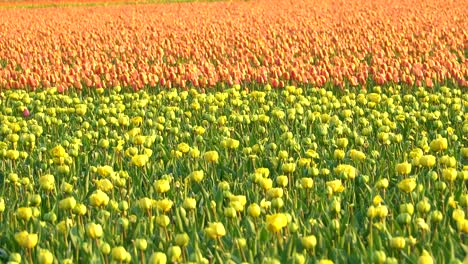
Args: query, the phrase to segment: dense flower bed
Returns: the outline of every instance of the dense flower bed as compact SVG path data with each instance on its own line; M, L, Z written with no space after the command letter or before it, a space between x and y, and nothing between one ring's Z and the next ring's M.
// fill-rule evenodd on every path
M50 263L55 259L61 263L132 262L164 263L168 262L221 263L311 263L332 260L338 263L394 263L401 262L438 263L443 262L460 263L466 255L468 216L468 149L467 94L458 89L443 87L433 90L371 87L370 91L307 89L289 86L282 90L266 87L260 91L247 92L238 85L220 92L199 93L196 89L153 92L144 91L123 93L117 87L109 90L98 89L89 98L75 93L60 94L55 87L44 92L5 91L0 106L0 244L11 261L29 260L34 263Z

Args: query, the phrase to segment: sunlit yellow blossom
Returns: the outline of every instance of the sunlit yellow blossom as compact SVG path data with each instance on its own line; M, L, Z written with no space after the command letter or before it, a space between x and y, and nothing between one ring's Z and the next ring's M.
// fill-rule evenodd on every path
M261 212L261 209L259 205L255 203L251 203L253 204L250 204L247 210L250 216L255 218L259 216L260 216Z
M458 173L456 169L454 168L445 168L444 170L443 168L442 175L443 177L446 181L451 182L455 181L455 180L457 177Z
M383 178L381 179L380 179L376 182L375 187L379 189L384 189L388 188L389 184L389 183L388 179L384 178Z
M349 142L347 138L339 138L336 142L337 146L342 149L345 149L347 147L348 143Z
M164 199L156 201L156 207L163 212L168 212L172 208L173 202L171 200L167 199Z
M208 236L209 237L213 239L216 239L225 235L226 235L226 231L223 224L219 222L212 222L214 223L209 223L209 226L203 230L205 231L205 232Z
M155 222L160 226L162 227L166 227L170 224L170 220L168 216L164 215L158 215L160 216L156 216Z
M99 166L97 167L97 171L100 176L104 178L109 177L111 177L113 175L114 171L112 167L108 165L104 165L106 166Z
M446 138L437 138L439 139L434 139L430 144L430 149L435 152L443 151L447 149L448 147L448 142Z
M284 175L281 175L276 178L276 182L278 185L278 186L282 187L286 187L288 184L288 177Z
M402 191L406 193L410 193L411 192L415 189L417 184L416 183L416 179L414 178L408 178L403 180L398 183L398 188Z
M149 160L149 157L145 154L139 154L141 155L136 155L132 157L132 164L138 167L142 167L146 165L146 164Z
M267 215L266 217L267 229L271 231L272 232L279 232L282 228L286 227L288 221L286 215L282 213L277 213L279 214Z
M67 154L65 150L61 145L58 145L52 149L51 152L52 156L56 157L57 158L62 157L66 157Z
M110 192L113 188L114 187L112 183L109 179L102 179L95 182L97 188L102 191L105 192Z
M146 211L152 208L153 204L153 203L152 199L145 197L138 200L138 205L141 209Z
M187 154L190 150L190 146L186 143L180 143L180 145L179 143L177 147L178 151L179 151L185 154L186 152Z
M393 237L392 239L391 237L390 243L391 247L397 249L403 249L405 247L406 243L406 242L405 238L401 237Z
M37 245L38 239L38 235L33 233L31 233L31 234L26 231L24 231L16 233L14 237L17 242L21 247L30 249L35 247Z
M402 162L404 163L400 163L395 166L395 170L398 174L403 175L408 175L411 171L411 164L406 162Z
M71 197L73 196L62 199L59 203L59 208L63 210L73 210L75 207L77 203L74 197Z
M465 212L461 209L455 209L452 214L452 218L456 221L458 222L459 221L463 220L465 217Z
M296 164L294 163L286 163L282 165L282 172L287 174L288 173L293 173L296 169Z
M40 249L38 255L38 263L41 264L52 264L54 260L54 256L53 255L49 250L45 249Z
M334 193L339 193L343 192L345 188L342 183L341 180L334 180L326 182L327 187L329 187L332 191Z
M463 219L459 221L457 221L457 227L459 231L465 233L465 234L468 233L468 219Z
M170 260L170 262L174 263L179 261L180 258L182 254L182 251L180 247L178 246L172 246L168 248L167 255L169 256Z
M345 164L339 164L334 170L336 174L341 175L346 179L353 179L355 178L357 173L355 168L353 166Z
M306 236L301 238L301 242L304 248L309 249L314 249L317 244L317 240L315 236L313 235L309 235L311 236Z
M148 264L166 264L167 262L167 258L165 253L161 252L154 252L149 259Z
M90 223L86 226L86 231L88 235L91 239L97 239L103 236L103 230L101 225L100 224Z
M192 198L186 198L183 203L183 207L187 210L191 210L196 208L196 203L197 205L196 199Z
M305 189L309 189L313 187L313 180L312 178L304 177L306 178L301 178L301 187Z
M209 162L210 163L214 163L218 162L219 156L217 151L207 151L209 152L205 152L204 157L205 161Z
M131 257L130 253L128 253L124 247L120 246L112 249L112 258L114 261L121 262L129 262L131 261Z
M349 154L352 160L355 161L363 161L366 159L366 155L363 152L353 149L351 150L350 150Z
M421 166L428 167L432 167L436 164L436 160L435 156L431 155L425 155L419 158L419 163Z
M89 200L91 205L96 207L105 206L108 204L109 200L109 199L108 195L100 190L96 190L93 194L90 195Z
M380 205L383 201L383 198L379 195L375 195L377 196L374 196L373 200L373 204L376 206Z
M198 171L193 171L190 175L190 179L193 180L193 181L198 183L202 181L204 177L204 172L201 170L196 170Z
M27 221L33 216L32 208L30 207L19 207L17 210L17 216L21 219Z
M165 179L160 179L162 180L156 180L153 184L153 186L157 193L165 193L169 191L170 189L170 183L169 181Z
M273 183L272 179L268 178L260 178L259 183L261 187L265 190L267 190L271 188L272 188Z
M267 168L258 168L255 170L255 174L257 174L261 176L261 177L268 178L270 173L269 169Z
M45 174L47 175L44 175L39 178L39 182L40 188L46 191L50 191L54 190L55 186L55 178L54 176L50 174Z

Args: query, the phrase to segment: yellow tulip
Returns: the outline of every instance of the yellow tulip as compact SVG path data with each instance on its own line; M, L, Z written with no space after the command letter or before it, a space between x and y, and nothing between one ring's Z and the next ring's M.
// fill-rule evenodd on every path
M217 151L209 151L205 153L204 156L205 161L209 163L217 163L219 158L219 155Z
M404 163L400 163L395 166L395 170L398 174L403 175L408 175L411 171L411 164L406 162L402 162Z
M33 233L29 234L27 231L24 231L16 233L14 237L15 239L21 247L30 249L35 247L37 245L38 239L38 235Z
M406 244L406 240L402 237L392 237L390 243L392 248L398 249L402 249L404 248Z
M286 215L282 213L277 213L279 214L267 215L266 217L267 229L271 231L272 232L278 232L283 228L287 226L288 220Z
M103 236L103 230L101 224L89 223L86 228L86 231L88 235L91 239L97 239Z
M44 249L40 249L39 251L38 258L38 263L41 264L52 264L54 260L54 257L52 253L48 250Z
M149 161L149 157L145 154L141 154L139 155L134 155L132 158L132 164L138 167L143 167Z
M408 178L403 180L398 183L398 188L403 191L403 192L408 193L412 192L416 187L416 182L415 178Z
M208 236L209 237L213 239L216 239L225 235L226 235L226 231L223 224L219 222L212 222L214 223L210 223L208 227L204 229L205 232Z
M161 252L154 252L149 259L148 264L166 264L167 262L167 257L165 253Z

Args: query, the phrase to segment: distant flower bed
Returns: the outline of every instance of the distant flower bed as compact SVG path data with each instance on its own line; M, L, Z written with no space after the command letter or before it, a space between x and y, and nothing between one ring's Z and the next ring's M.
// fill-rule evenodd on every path
M129 87L135 90L153 87L179 88L196 87L202 89L222 84L271 84L274 88L289 85L306 85L322 87L328 84L345 87L399 84L432 88L437 85L453 85L466 88L468 84L468 72L466 32L468 13L463 1L440 2L404 1L346 1L338 3L331 1L246 1L234 2L82 7L0 10L0 23L3 29L0 35L0 89L31 89L56 87L60 90L92 88Z

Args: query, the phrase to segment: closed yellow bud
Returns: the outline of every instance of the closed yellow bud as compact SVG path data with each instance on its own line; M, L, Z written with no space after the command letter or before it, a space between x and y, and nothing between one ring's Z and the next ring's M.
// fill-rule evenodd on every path
M199 171L193 171L190 175L190 179L193 180L193 181L198 183L202 181L204 177L204 172L201 170L197 170Z
M398 183L398 188L402 191L406 193L409 193L413 191L416 187L416 182L415 178L408 178L403 180Z
M170 185L169 181L165 179L160 179L162 180L156 180L153 184L153 186L157 193L164 193L170 190Z
M21 219L25 221L27 221L31 218L33 214L32 209L31 207L21 207L17 209L17 216Z
M173 202L171 200L167 199L164 199L156 201L156 206L158 209L159 210L163 212L168 212L172 208Z
M190 150L190 146L186 143L180 143L179 145L178 143L177 150L185 154L186 152L187 154Z
M293 173L296 169L296 164L294 163L286 163L282 165L282 172L288 174L289 174Z
M167 255L168 255L170 260L172 263L177 262L178 262L182 254L182 251L180 247L178 246L172 246L168 248Z
M261 209L259 205L255 203L251 203L253 204L250 204L247 210L250 216L255 218L259 216L260 216L261 212Z
M158 216L157 216L155 220L157 224L161 227L167 227L170 223L170 218L166 215L160 215Z
M138 167L143 167L149 161L149 157L145 154L141 154L139 155L134 155L132 158L132 164Z
M192 210L196 208L196 199L192 198L186 198L183 203L183 208L187 210Z
M39 182L40 188L46 191L50 191L54 190L55 186L55 179L53 175L49 174L45 175L44 175L39 178Z
M131 257L124 247L120 246L112 249L112 258L114 261L121 262L129 262L128 260L130 259L131 261Z
M288 184L288 177L284 175L281 175L276 178L276 183L281 187L286 187Z
M436 160L435 156L431 155L425 155L419 158L419 163L421 166L428 167L432 167L436 164Z
M152 199L145 197L138 200L138 205L142 210L146 211L152 208L153 203Z
M59 203L59 208L63 210L73 210L75 207L77 203L74 197L69 197L62 199Z
M396 173L400 174L401 175L408 175L411 171L411 164L406 162L404 162L396 165L395 169Z
M99 207L108 205L109 199L108 195L100 190L96 190L93 194L90 195L89 200L91 205L95 207Z
M316 244L317 244L317 240L315 236L314 235L310 235L310 236L303 237L301 238L301 242L304 248L309 250L315 248Z
M205 153L204 156L205 161L209 163L217 163L219 158L219 155L217 151L209 151Z
M313 187L313 179L311 178L302 178L301 181L301 187L305 189L309 189Z
M54 260L54 257L52 253L48 250L44 249L40 249L38 255L38 263L41 264L52 264Z
M182 234L177 234L175 237L175 242L177 246L183 247L187 246L190 240L190 239L187 233L180 233Z
M391 247L397 249L402 249L404 248L406 244L406 240L402 237L392 237L390 243L391 243Z
M440 138L433 140L430 144L430 149L435 152L438 152L446 150L448 147L448 142L446 138Z
M424 249L421 255L418 259L418 264L433 264L434 262L434 261L431 255L425 250Z
M366 155L363 152L353 149L351 150L350 150L349 154L352 160L356 162L357 161L363 161L366 159Z
M135 245L137 249L141 251L145 251L147 248L147 240L145 239L136 239L135 241Z
M37 244L38 240L38 235L36 234L30 234L26 231L24 231L16 233L14 237L17 242L21 247L30 249L34 248Z
M103 236L103 230L101 224L89 223L86 228L86 231L88 235L91 239L97 239Z
M279 232L283 228L287 226L288 220L286 215L282 213L277 213L279 214L267 215L266 217L267 229L272 232Z
M443 169L442 174L444 179L449 182L454 182L457 177L458 173L456 169L454 168L445 168L447 169Z
M226 231L223 224L219 222L212 222L214 223L210 223L208 227L204 229L205 232L208 236L209 237L213 239L216 239L225 235L226 233Z
M154 252L149 259L148 264L166 264L167 262L167 258L165 253L161 252Z

